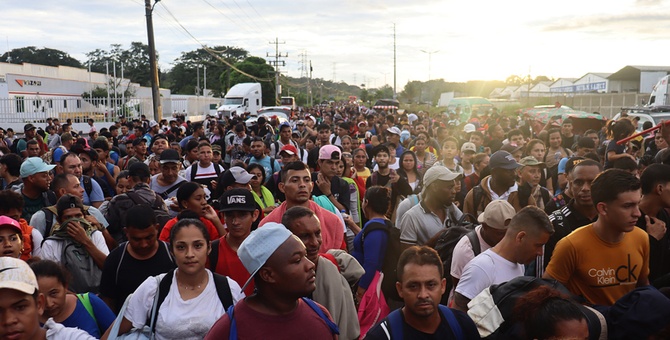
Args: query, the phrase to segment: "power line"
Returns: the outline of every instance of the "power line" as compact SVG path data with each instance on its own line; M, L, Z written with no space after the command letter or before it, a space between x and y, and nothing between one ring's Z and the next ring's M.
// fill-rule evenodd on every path
M255 8L249 1L250 0L246 0L246 1L252 9L261 19L265 24L271 31L273 30L271 25L264 19L264 17L260 15L260 14Z
M235 24L236 27L240 27L246 31L248 33L252 33L249 31L237 22L237 21L230 17L222 11L220 10L208 1L206 0L201 0L211 7L220 13L227 19ZM232 14L233 10L229 7L221 0L222 3L229 9ZM250 25L248 26L253 29L255 29ZM255 33L259 33L258 31Z
M261 31L260 29L242 7L238 4L236 0L233 0L233 1L235 4L242 12L250 21L250 22L254 23L254 24L258 30L259 33L261 33Z

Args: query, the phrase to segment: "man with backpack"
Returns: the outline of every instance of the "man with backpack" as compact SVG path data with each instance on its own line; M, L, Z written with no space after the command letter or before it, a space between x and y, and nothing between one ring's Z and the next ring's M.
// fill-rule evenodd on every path
M342 153L339 147L332 145L325 145L320 148L319 153L319 158L318 162L320 171L312 173L312 180L315 185L312 192L312 196L325 196L335 206L338 211L344 210L349 212L351 203L350 196L349 184L337 175Z
M524 275L524 266L532 262L537 256L542 254L544 245L548 240L554 229L546 214L540 209L534 206L528 206L517 213L511 220L504 236L495 246L483 252L477 256L466 265L454 293L454 308L467 312L469 302L485 289L493 285L508 281L514 278Z
M109 203L107 214L105 216L110 225L108 230L118 244L127 240L122 230L126 227L126 216L131 207L140 204L145 204L151 206L157 220L159 231L171 217L168 212L163 199L149 187L151 176L148 166L141 162L136 162L130 166L128 179L133 189L124 194L115 196Z
M55 194L58 199L66 194L70 194L83 200L83 194L84 190L80 185L79 180L76 176L69 174L57 174L54 178L51 184L51 189ZM30 221L30 225L41 233L45 237L50 236L54 226L57 224L57 206L53 205L44 208L34 214ZM100 211L96 207L84 205L85 210L87 213L86 218L90 224L102 231L104 236L107 237L104 230L108 227L108 223Z
M246 161L247 164L260 164L265 170L265 176L266 180L272 176L274 172L279 170L281 168L279 163L276 159L265 154L266 149L266 145L262 138L258 137L254 137L251 141L251 151L252 157Z
M67 174L71 174L79 178L81 187L84 189L84 193L83 200L84 204L93 206L99 208L102 204L104 200L104 194L100 185L90 177L83 174L83 169L81 160L77 154L73 152L69 152L61 157L61 164L63 173Z
M49 190L50 182L50 172L56 166L47 164L40 157L29 157L21 164L20 171L20 175L22 179L22 185L16 186L14 190L22 195L25 203L21 217L29 221L33 214L45 207L55 204L56 199L54 194Z
M303 338L308 334L311 339L337 339L338 329L329 313L324 307L305 297L312 293L316 287L315 265L307 259L305 245L284 226L278 223L269 223L250 234L238 248L238 254L244 266L251 275L248 282L253 279L256 286L256 293L240 301L228 310L212 327L205 339L255 339L266 338L270 334L275 337L285 339L294 339Z
M24 138L18 138L13 141L9 150L20 155L24 158L28 158L27 147L27 141L31 140L36 139L39 145L40 153L47 151L47 147L42 138L36 138L36 128L33 124L29 123L24 125Z
M521 166L509 152L503 150L499 150L492 154L490 158L489 166L491 170L491 175L483 178L480 183L468 192L464 201L463 212L476 216L482 213L487 205L492 201L502 199L507 200L515 209L518 213L524 206L521 203L519 188L516 182L516 170ZM530 195L527 199L527 205L536 205L535 199Z
M178 189L182 184L187 182L187 180L179 175L180 171L181 161L179 154L176 150L170 149L166 149L161 153L159 162L160 164L160 173L155 175L151 178L150 188L161 196L165 200L175 197Z
M198 183L202 185L206 185L211 193L213 189L211 182L217 180L224 170L222 166L212 162L213 153L211 144L206 141L200 141L198 147L198 161L186 168L184 172L187 180Z
M122 244L111 252L105 261L100 284L100 294L103 301L117 314L127 296L134 292L146 278L167 272L175 268L174 260L167 243L158 240L158 224L151 208L147 205L140 204L132 207L128 212L124 231L129 241Z
M474 257L498 244L505 235L509 223L516 213L513 207L507 201L499 200L490 203L482 214L478 217L478 221L481 225L463 235L453 248L449 273L452 281L448 283L448 289L451 290L456 287L461 277L464 268ZM454 293L450 291L450 296Z
M465 313L439 304L440 299L446 288L446 282L443 276L442 261L435 250L426 246L411 246L400 255L398 266L398 280L396 284L399 294L404 302L404 307L392 312L365 335L366 339L376 340L383 339L393 340L406 339L450 339L459 340L480 338L476 325Z
M97 294L104 263L109 251L102 233L89 223L85 218L87 214L81 199L73 195L65 194L57 202L58 225L54 229L52 235L46 238L42 245L42 258L62 263L72 276L71 284L67 287L77 293L93 292Z
M270 155L275 159L280 159L280 152L284 146L289 145L293 145L297 149L299 148L298 144L291 139L291 134L292 130L290 124L287 121L279 125L279 139L270 144Z
M421 201L406 212L402 217L398 226L401 231L400 240L402 249L406 249L413 245L423 245L439 232L460 220L463 214L453 203L455 198L456 191L455 190L456 181L460 180L461 174L452 172L444 166L435 166L428 169L424 176L424 184Z

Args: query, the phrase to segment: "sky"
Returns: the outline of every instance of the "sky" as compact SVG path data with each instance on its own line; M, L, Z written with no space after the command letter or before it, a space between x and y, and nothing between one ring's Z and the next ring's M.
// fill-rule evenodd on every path
M298 0L288 1L266 0L162 0L156 4L153 15L155 41L161 68L166 69L184 52L206 46L236 46L248 50L253 56L275 55L275 38L279 41L278 50L283 55L288 54L283 73L293 77L301 77L302 53L307 64L312 63L314 77L377 88L385 84L394 85L394 26L395 30L397 92L409 81L435 79L460 82L471 80L503 80L511 75L578 78L589 72L613 73L627 65L670 66L670 0L574 0L552 1L520 0L504 1L482 0L463 1L443 0ZM2 0L3 18L0 22L0 52L27 46L47 47L65 51L82 62L86 60L85 53L117 43L127 48L132 41L147 42L144 0L90 0L28 1Z

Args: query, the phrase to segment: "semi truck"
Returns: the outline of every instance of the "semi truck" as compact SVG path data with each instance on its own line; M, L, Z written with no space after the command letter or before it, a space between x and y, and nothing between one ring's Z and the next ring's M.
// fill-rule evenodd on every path
M670 88L668 86L670 75L666 75L660 79L656 85L654 86L648 102L646 106L670 106L670 100L669 96L670 92Z
M226 117L230 118L236 115L241 116L246 112L248 112L252 115L257 115L258 110L262 107L262 92L260 83L239 83L230 88L230 90L225 94L222 105L217 108L217 113L220 118Z

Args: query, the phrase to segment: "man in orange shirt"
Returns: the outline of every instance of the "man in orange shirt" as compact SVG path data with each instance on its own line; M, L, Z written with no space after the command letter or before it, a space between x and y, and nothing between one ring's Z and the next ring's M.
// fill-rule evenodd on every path
M620 298L637 287L648 285L650 245L646 232L635 226L641 215L639 208L641 197L640 182L638 178L628 172L617 169L610 169L598 175L591 185L592 198L598 214L596 222L577 229L558 242L543 277L556 279L567 287L573 294L582 296L592 304L611 306Z

